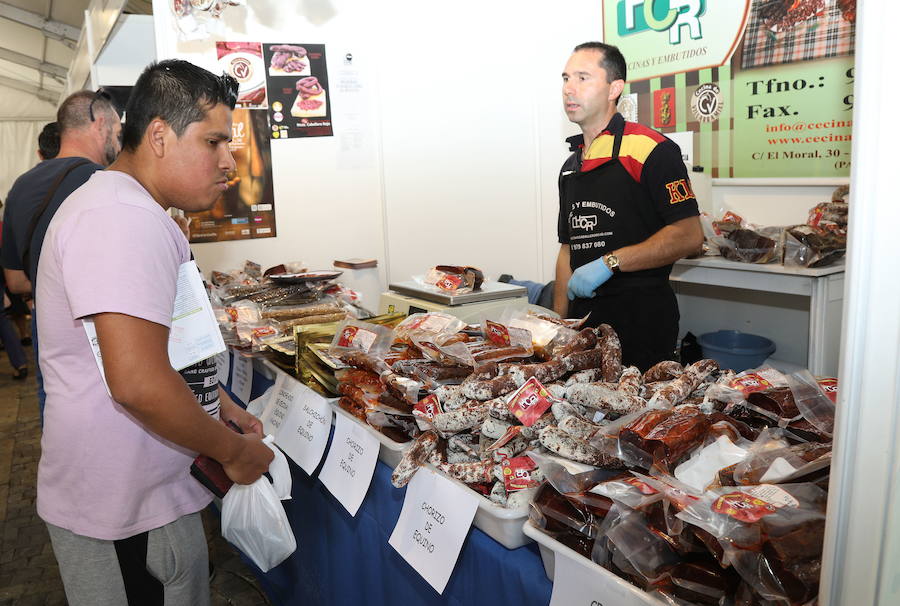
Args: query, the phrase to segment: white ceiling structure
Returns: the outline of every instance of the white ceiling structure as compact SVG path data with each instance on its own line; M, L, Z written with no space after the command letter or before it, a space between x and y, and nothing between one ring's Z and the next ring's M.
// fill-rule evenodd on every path
M19 102L14 104L0 103L0 118L19 117L28 104L21 104L22 96L11 92L25 93L37 102L37 108L44 109L48 103L55 108L66 86L66 79L82 32L85 10L92 4L91 0L0 0L0 94L5 98L8 93ZM151 0L129 0L123 13L152 14Z
M56 108L65 94L83 87L89 81L92 62L99 54L120 13L152 14L152 0L0 0L0 199L4 199L15 178L36 163L36 138L45 123L55 120ZM91 40L85 33L85 14L89 7L93 26Z

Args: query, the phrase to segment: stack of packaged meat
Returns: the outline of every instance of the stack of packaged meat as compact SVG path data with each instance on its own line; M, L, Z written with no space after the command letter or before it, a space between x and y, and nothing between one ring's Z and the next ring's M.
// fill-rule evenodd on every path
M468 327L448 314L413 314L392 331L348 319L330 352L352 368L340 372L341 406L380 431L411 442L391 478L396 487L404 486L425 462L499 504L515 508L530 502L532 523L591 560L673 603L736 604L804 604L816 597L835 405L825 392L836 387L835 379L820 382L807 373L787 376L769 367L736 374L707 359L685 366L669 360L644 371L622 365L618 335L608 326L582 329L578 320L559 320L511 310L497 320Z
M848 200L849 188L845 186L835 189L831 201L818 204L810 210L807 223L786 228L784 233L783 264L788 266L819 267L830 265L843 257L846 251L849 208Z

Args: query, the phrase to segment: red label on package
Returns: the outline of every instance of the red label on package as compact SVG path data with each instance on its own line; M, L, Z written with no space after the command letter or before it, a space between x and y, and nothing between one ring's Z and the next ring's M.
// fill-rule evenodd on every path
M752 393L767 390L773 387L772 383L756 373L752 373L732 380L729 384L730 387L741 392L745 397Z
M714 501L712 508L714 512L728 515L740 521L748 523L754 523L760 520L761 518L776 512L775 506L763 500L741 492L736 492L723 495Z
M446 291L456 291L463 282L463 276L447 274L437 281L435 285L439 288Z
M728 210L723 216L723 221L732 223L741 224L743 221L742 217Z
M505 489L509 492L516 491L537 486L540 484L532 478L531 474L537 467L530 457L526 456L508 458L503 460L502 467Z
M233 323L238 321L238 310L233 307L226 307L225 311Z
M548 391L536 378L532 377L513 393L507 403L510 411L523 425L530 426L549 409L552 404L552 396Z
M835 378L818 378L817 380L818 386L822 389L832 402L836 403L838 384L838 380Z
M443 411L437 396L433 394L430 394L417 402L413 409L413 414L431 421L438 414L442 413Z
M490 451L495 450L505 445L520 433L524 426L520 425L515 425L509 427L503 435L493 443L486 448L486 451Z
M376 333L361 328L357 326L349 325L342 330L337 345L341 347L354 348L367 352L377 337Z
M511 344L508 328L502 324L496 323L486 319L485 324L485 335L490 342L498 346L505 347Z
M659 491L654 488L638 478L634 477L631 477L620 480L623 482L632 486L636 488L640 491L642 495L649 495L658 494Z
M269 326L254 328L252 332L254 338L260 338L266 336L277 334L277 331L273 327Z
M824 214L824 210L818 206L813 208L809 213L807 224L813 227L818 226Z

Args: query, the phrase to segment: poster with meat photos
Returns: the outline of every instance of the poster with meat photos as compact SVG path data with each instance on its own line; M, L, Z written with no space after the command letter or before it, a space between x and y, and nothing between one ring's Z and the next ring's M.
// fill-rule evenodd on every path
M217 58L221 70L235 78L239 85L236 107L255 108L267 108L265 68L262 53L261 43L255 42L227 42L217 41L216 46Z
M233 113L232 140L229 145L235 161L236 169L227 175L229 187L208 211L185 213L190 220L190 242L194 243L275 237L276 233L270 143L268 135L268 122L265 110L236 108Z
M269 116L271 139L278 139L333 135L324 44L289 43L273 44L263 44L263 58L265 63L269 105Z

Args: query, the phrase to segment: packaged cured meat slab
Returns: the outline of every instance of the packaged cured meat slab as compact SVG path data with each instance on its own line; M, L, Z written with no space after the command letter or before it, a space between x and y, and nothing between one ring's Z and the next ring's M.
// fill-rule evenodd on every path
M541 556L545 571L549 579L553 582L555 573L555 566L557 554L580 562L595 572L598 582L604 586L604 595L608 596L608 603L618 606L662 606L665 602L638 588L601 566L586 560L577 552L557 541L534 526L531 522L526 520L522 528L523 534L538 543Z
M405 450L412 444L412 440L402 443L394 441L386 435L373 429L365 423L339 406L337 397L330 402L336 413L351 419L356 423L364 427L374 433L380 444L378 459L392 468L396 467L400 460Z

